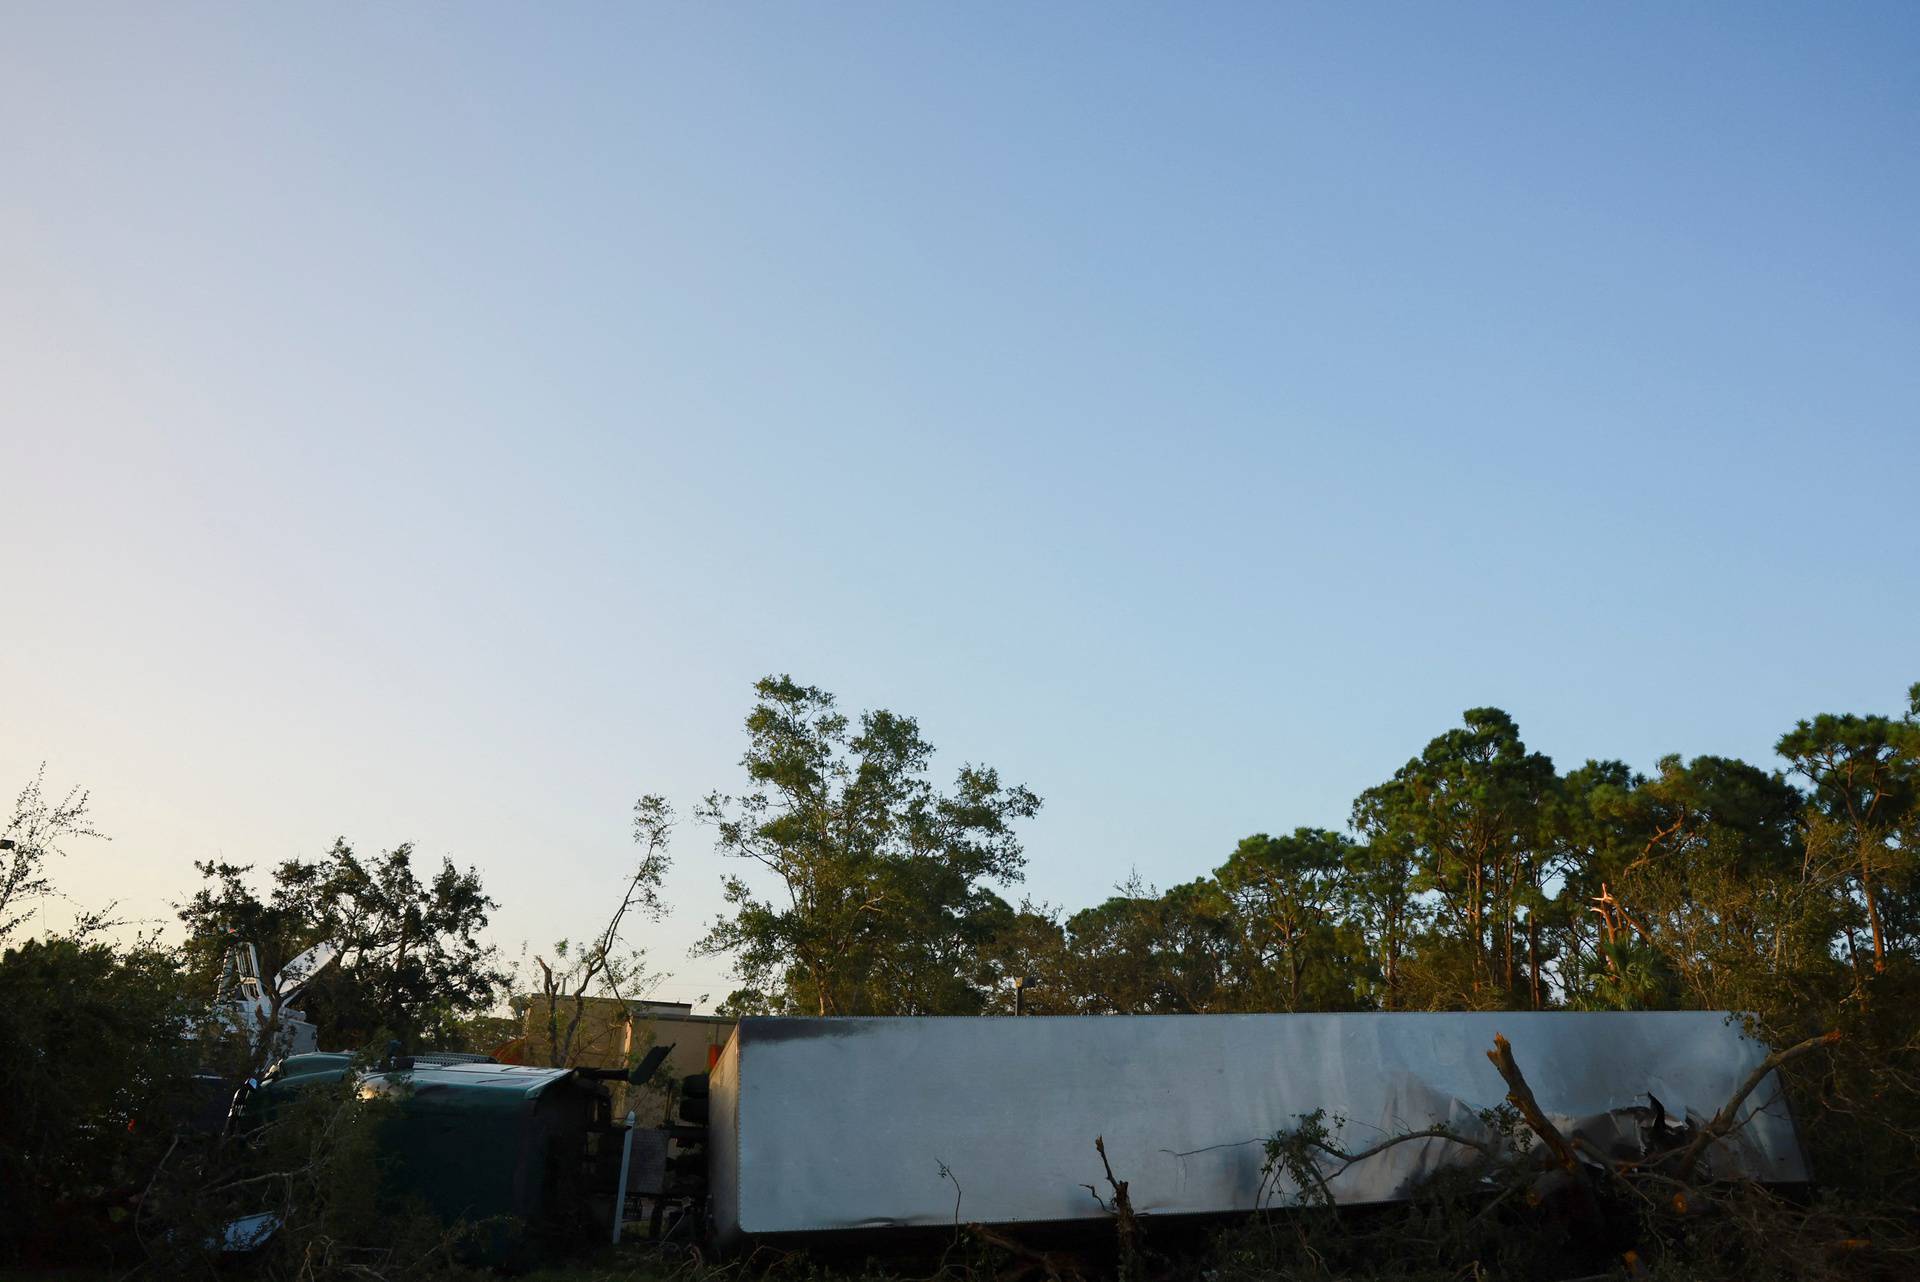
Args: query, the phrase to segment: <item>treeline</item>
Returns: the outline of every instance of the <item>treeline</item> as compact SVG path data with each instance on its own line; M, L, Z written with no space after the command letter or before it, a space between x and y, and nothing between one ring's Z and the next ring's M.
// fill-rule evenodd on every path
M1525 745L1512 718L1497 709L1476 709L1353 805L1350 834L1310 828L1248 837L1210 874L1158 894L1134 888L1068 917L1023 911L992 966L1035 976L1029 1008L1066 1013L1513 1008L1629 1009L1738 1008L1772 1005L1792 992L1835 999L1869 992L1873 978L1919 958L1914 839L1920 830L1920 726L1909 716L1820 716L1801 722L1777 741L1785 770L1722 757L1665 757L1646 775L1619 761L1589 761L1565 773Z
M1013 825L1037 813L1040 799L985 767L965 766L945 793L927 777L931 751L912 719L881 711L850 721L825 691L770 677L748 722L747 794L706 800L723 851L758 864L769 877L727 879L730 914L714 924L703 949L733 957L746 984L729 999L732 1010L834 1014L975 1014L1009 1010L1016 978L1029 1012L1098 1014L1337 1010L1758 1008L1865 997L1884 976L1920 961L1920 685L1903 715L1824 714L1800 721L1777 740L1780 768L1715 756L1665 757L1646 775L1617 760L1590 760L1566 773L1526 745L1510 715L1478 708L1353 803L1349 832L1311 828L1245 837L1211 873L1160 892L1132 880L1103 902L1070 914L1006 900L998 891L1019 880L1025 857Z

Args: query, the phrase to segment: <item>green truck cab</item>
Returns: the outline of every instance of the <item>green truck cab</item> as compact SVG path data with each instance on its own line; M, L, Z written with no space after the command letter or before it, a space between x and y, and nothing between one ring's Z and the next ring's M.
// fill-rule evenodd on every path
M411 1202L449 1224L481 1225L474 1253L503 1263L525 1247L581 1238L612 1213L605 1167L618 1160L614 1145L600 1140L613 1133L607 1088L576 1070L499 1064L457 1056L400 1057L373 1068L347 1054L318 1052L288 1056L273 1066L239 1108L242 1121L265 1121L304 1090L350 1082L361 1100L391 1099L393 1108L380 1129L381 1191L397 1203Z

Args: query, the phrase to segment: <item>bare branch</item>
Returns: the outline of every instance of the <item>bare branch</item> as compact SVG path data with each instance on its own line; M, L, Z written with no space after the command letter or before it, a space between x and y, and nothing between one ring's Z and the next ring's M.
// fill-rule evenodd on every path
M1442 1139L1474 1149L1490 1160L1498 1157L1493 1147L1483 1142L1463 1136L1446 1127L1432 1127L1424 1130L1400 1134L1358 1153L1349 1153L1336 1147L1315 1141L1312 1146L1344 1160L1342 1170L1399 1144L1421 1139Z
M1770 1055L1753 1071L1719 1112L1698 1133L1681 1156L1676 1173L1682 1181L1689 1179L1695 1166L1710 1144L1732 1132L1736 1128L1738 1110L1750 1094L1768 1075L1781 1066L1815 1050L1832 1046L1841 1040L1841 1033L1836 1028Z

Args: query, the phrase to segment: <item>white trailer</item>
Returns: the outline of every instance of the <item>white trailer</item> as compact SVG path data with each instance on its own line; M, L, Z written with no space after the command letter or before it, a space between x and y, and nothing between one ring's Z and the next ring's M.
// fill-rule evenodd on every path
M1297 1202L1299 1189L1265 1176L1265 1140L1318 1109L1343 1122L1339 1140L1355 1152L1393 1135L1443 1125L1471 1138L1491 1139L1479 1115L1503 1102L1507 1086L1485 1055L1502 1033L1543 1109L1562 1130L1614 1151L1640 1143L1656 1110L1674 1124L1702 1124L1724 1106L1768 1053L1727 1014L1711 1012L1605 1013L1480 1013L968 1018L743 1018L709 1080L711 1227L723 1245L748 1237L949 1226L962 1222L1013 1225L1097 1219L1107 1214L1087 1186L1107 1192L1097 1136L1138 1212L1159 1216L1223 1214ZM1747 1097L1740 1126L1708 1151L1710 1173L1780 1184L1805 1182L1808 1172L1776 1075ZM1333 1178L1330 1191L1342 1205L1400 1200L1425 1175L1473 1156L1465 1147L1440 1137L1397 1145Z

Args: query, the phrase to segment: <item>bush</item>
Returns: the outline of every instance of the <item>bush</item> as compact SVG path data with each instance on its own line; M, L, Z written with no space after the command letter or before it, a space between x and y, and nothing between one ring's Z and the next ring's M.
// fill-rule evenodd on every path
M192 1015L170 955L146 943L125 949L68 938L28 941L0 955L0 1261L34 1263L108 1260L130 1238L133 1210L191 1104L194 1043L184 1036Z

